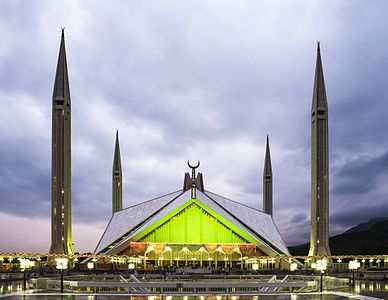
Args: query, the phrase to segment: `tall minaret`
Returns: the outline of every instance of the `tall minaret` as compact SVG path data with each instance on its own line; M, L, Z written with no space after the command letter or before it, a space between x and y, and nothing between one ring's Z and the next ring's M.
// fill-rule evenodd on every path
M263 212L273 216L273 195L272 176L272 172L271 159L270 155L269 138L267 134L267 140L265 158L264 168L263 175Z
M112 215L116 212L122 210L122 175L121 158L120 153L119 142L118 131L116 131L116 139L114 157L113 163L112 178Z
M71 223L71 106L69 84L67 66L65 48L64 29L62 29L61 41L54 86L52 102L52 199L52 222L51 231L52 235L51 242L50 253L69 254L73 254Z
M329 174L328 165L329 161L328 152L328 109L320 51L320 45L318 42L313 96L312 100L311 121L311 232L309 256L313 256L330 255L329 240Z

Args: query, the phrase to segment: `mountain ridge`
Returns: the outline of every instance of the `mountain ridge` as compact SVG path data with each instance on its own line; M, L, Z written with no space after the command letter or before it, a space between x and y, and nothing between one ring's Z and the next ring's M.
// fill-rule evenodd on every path
M388 254L388 218L380 218L378 219L374 219L359 224L349 229L343 233L329 238L329 243L332 256L333 255L341 255L384 254ZM292 255L308 255L309 243L288 247L289 250Z

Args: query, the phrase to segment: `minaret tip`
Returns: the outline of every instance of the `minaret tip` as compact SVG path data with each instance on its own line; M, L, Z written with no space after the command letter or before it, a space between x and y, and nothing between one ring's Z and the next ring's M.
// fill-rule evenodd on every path
M317 52L320 53L320 43L322 42L318 41L317 42Z

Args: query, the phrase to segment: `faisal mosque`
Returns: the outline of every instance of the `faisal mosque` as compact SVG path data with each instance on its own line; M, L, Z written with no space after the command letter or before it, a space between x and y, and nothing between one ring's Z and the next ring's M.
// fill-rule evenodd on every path
M118 132L116 132L116 140L112 172L112 216L94 251L96 254L123 255L136 258L140 261L139 266L146 269L152 266L197 266L215 268L221 266L231 268L244 268L244 262L253 257L289 256L290 254L273 219L273 182L269 140L267 135L265 159L263 174L263 211L248 206L243 203L219 195L217 191L209 191L205 189L204 174L196 172L201 162L187 162L191 172L183 175L183 183L177 182L177 190L127 208L122 207L122 190L123 180ZM62 30L61 40L52 101L52 167L51 254L73 255L71 212L71 106L69 82L66 58L64 30ZM319 42L318 44L311 114L311 232L309 256L330 256L329 239L329 225L328 120L328 111ZM266 267L288 269L291 262L270 260L265 261Z

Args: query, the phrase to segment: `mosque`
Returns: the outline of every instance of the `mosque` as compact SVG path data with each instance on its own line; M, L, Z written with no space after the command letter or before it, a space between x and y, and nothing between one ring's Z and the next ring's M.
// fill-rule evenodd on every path
M254 258L260 258L261 268L290 268L291 261L269 259L265 257L287 256L290 254L273 219L273 198L271 158L268 135L267 139L263 177L263 212L205 189L203 174L196 171L201 162L194 165L188 162L191 173L184 173L183 188L127 208L122 208L122 171L118 132L116 132L116 140L112 172L112 216L94 252L98 254L123 255L137 259L139 267L147 269L153 266L188 266L213 268L224 267L245 269ZM53 94L52 119L52 215L50 254L73 254L71 224L71 111L70 92L66 58L64 31L62 30L61 41ZM328 113L319 44L318 43L314 88L311 115L311 223L310 256L330 256L328 241Z

